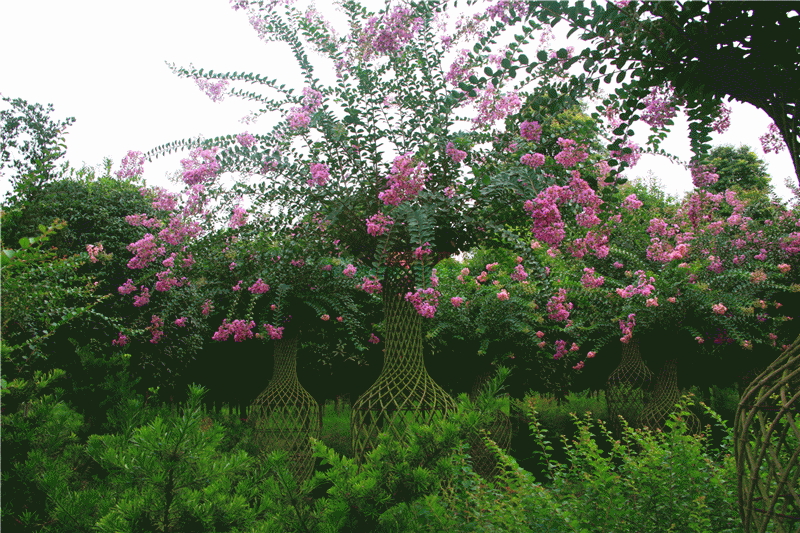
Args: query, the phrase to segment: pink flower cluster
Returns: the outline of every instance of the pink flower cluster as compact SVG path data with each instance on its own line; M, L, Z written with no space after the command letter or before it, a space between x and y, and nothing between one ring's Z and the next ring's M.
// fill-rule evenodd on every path
M164 292L168 291L173 287L179 287L183 286L183 284L188 279L184 276L180 282L175 278L170 276L171 272L170 269L162 272L157 273L157 277L159 281L155 285L155 289L160 292Z
M464 301L462 297L452 297L451 299L451 303L453 306L458 308L463 302Z
M573 309L573 304L570 302L564 305L566 298L566 290L560 287L558 294L550 299L547 304L547 309L549 313L549 318L556 321L566 321L569 317L569 310Z
M229 84L228 80L221 80L217 82L212 82L209 80L199 78L195 78L195 81L198 87L202 90L215 102L223 100L225 95L224 92Z
M177 199L178 195L171 193L165 189L160 187L155 187L149 188L141 187L140 192L141 196L152 195L152 207L157 210L170 211L174 209L177 205Z
M103 251L103 244L96 245L98 246L92 245L87 245L86 248L92 263L96 263L99 261L97 257L98 254Z
M136 242L128 245L127 249L136 255L127 263L128 268L135 269L140 269L146 267L149 263L155 261L156 255L163 255L166 251L163 246L158 247L155 241L155 237L148 232L143 238Z
M712 129L716 132L721 134L728 130L730 126L730 118L731 108L723 103L721 103L719 107L719 112L720 116L716 119L712 125Z
M269 286L263 282L260 277L248 290L253 294L264 294L269 290Z
M467 155L467 151L458 150L452 142L448 142L446 149L446 153L455 163L459 163L465 159Z
M457 87L460 82L465 82L471 74L469 64L469 50L465 49L461 49L458 53L448 72L445 77L445 80Z
M214 308L212 304L211 300L206 300L203 305L201 312L204 316L208 316L210 313Z
M477 108L478 116L473 119L474 128L486 127L490 126L499 120L504 120L506 117L515 113L521 108L522 102L515 90L506 95L500 95L497 91L492 82L490 81L486 89L482 90L477 98Z
M558 143L563 150L554 156L557 162L566 168L570 168L580 162L584 161L588 158L588 154L584 151L586 147L583 145L577 146L575 141L570 139L564 139L559 136Z
M228 225L229 228L233 228L240 227L245 225L247 221L248 215L245 209L239 205L234 207L231 218Z
M127 344L129 341L128 337L121 332L120 331L118 339L112 341L112 345L119 346L121 347Z
M190 186L201 183L210 178L213 178L219 170L220 166L216 159L216 154L220 148L214 147L210 149L204 149L197 147L190 152L190 158L180 160L183 168L183 181Z
M119 180L135 179L143 174L143 170L144 156L142 152L136 151L128 151L128 152L121 162L121 168L115 174Z
M252 135L246 131L236 136L237 142L244 147L249 147L256 143L256 138Z
M611 152L611 156L627 163L630 167L634 167L638 162L641 156L641 149L635 142L628 140L622 143L621 149L630 148L633 152L627 154L622 151L612 150Z
M553 246L557 246L565 237L564 225L558 206L569 200L575 201L584 206L584 211L575 217L582 225L590 227L600 222L595 213L599 207L603 203L585 181L579 178L573 178L568 187L554 185L539 193L535 199L526 201L523 208L530 213L533 220L532 232L536 239L543 241Z
M371 280L366 277L364 277L362 281L361 289L370 294L380 293L382 289L382 286L378 280L376 275Z
M521 0L498 0L497 2L489 6L486 10L485 14L491 21L498 17L503 23L507 23L511 22L510 14L512 9L517 17L525 18L527 16L529 8L528 3Z
M649 278L649 283L647 283L647 277L643 270L639 270L634 273L639 276L638 286L630 285L625 288L621 288L615 289L618 295L624 298L630 298L636 295L640 295L649 296L654 289L653 284L656 280L652 277Z
M715 168L710 165L699 165L694 161L690 166L693 182L696 188L701 189L712 184L717 182L719 178L718 174L714 173Z
M773 152L777 153L787 148L782 136L781 137L780 130L774 122L770 124L767 133L759 138L760 142L765 153Z
M268 333L273 340L281 339L283 331L284 331L284 327L274 327L268 324L264 324L264 327L267 329Z
M163 329L163 320L156 315L152 315L151 321L151 325L148 329L152 330L152 338L150 342L156 345L164 335Z
M402 46L411 40L416 32L421 28L423 20L419 17L414 17L412 12L408 7L396 6L391 13L386 13L380 22L377 17L371 17L368 21L365 29L359 38L358 43L363 51L363 59L367 60L371 57L373 52L390 55L400 50Z
M163 222L156 218L148 218L146 214L137 214L133 215L126 215L125 219L127 223L133 226L142 226L147 227L153 229L157 229L163 227Z
M441 294L432 287L429 288L424 290L418 290L414 293L408 292L405 296L406 301L412 302L418 313L424 317L432 319L438 306L438 298Z
M310 171L312 178L306 181L309 186L315 185L324 186L327 182L329 178L329 167L322 163L312 163L310 166Z
M638 209L644 204L639 200L635 194L631 194L624 199L621 206L630 212L634 210Z
M218 330L212 337L213 340L224 341L228 339L231 334L234 334L234 338L235 342L242 342L242 341L253 337L252 329L255 325L254 320L247 323L243 320L234 320L232 323L228 324L226 319L224 319L222 324Z
M522 164L528 166L532 168L537 168L541 166L545 163L545 156L540 153L527 153L522 155L520 161Z
M397 206L404 200L415 197L424 186L426 179L427 165L423 162L415 164L410 152L396 157L393 162L392 172L388 178L388 190L379 193L379 199L383 200L385 205L390 205Z
M667 125L666 121L670 120L676 116L676 110L673 104L684 104L674 97L675 89L669 82L663 87L653 87L650 93L643 101L646 107L642 114L642 120L654 128L663 128Z
M602 276L596 277L594 268L584 268L584 274L581 280L582 285L587 288L596 288L602 286L604 283L604 277Z
M540 141L542 130L542 126L536 121L525 121L520 124L520 135L526 140L538 143Z
M633 313L628 315L628 319L627 322L619 321L620 327L623 331L624 336L620 338L621 343L627 344L633 336L633 328L635 325L635 313Z

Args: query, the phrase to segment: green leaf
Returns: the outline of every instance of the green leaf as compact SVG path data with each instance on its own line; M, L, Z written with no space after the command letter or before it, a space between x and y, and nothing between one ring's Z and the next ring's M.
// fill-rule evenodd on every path
M523 54L519 56L519 62L523 65L527 65L529 61L527 56Z
M564 48L562 48L558 50L556 56L560 59L566 59L568 56L568 51Z
M19 239L19 243L22 249L26 249L30 247L31 243L29 239L26 237L22 237L24 238Z
M469 77L469 82L476 85L478 84L478 80L477 76L473 75Z
M547 53L543 50L542 50L537 53L537 57L540 61L545 62L548 60Z
M38 227L39 231L43 233L45 233L47 229L45 226L40 224Z
M12 250L4 249L3 248L2 253L0 256L0 262L4 265L9 263L13 258L15 254L16 253Z
M488 76L493 76L493 72L491 68L487 66L486 68L485 66L484 73Z
M616 79L617 84L618 83L622 82L622 80L624 80L626 73L625 71L621 71L618 75Z
M509 59L508 58L504 58L501 62L501 66L506 69L510 69L511 67L511 63Z

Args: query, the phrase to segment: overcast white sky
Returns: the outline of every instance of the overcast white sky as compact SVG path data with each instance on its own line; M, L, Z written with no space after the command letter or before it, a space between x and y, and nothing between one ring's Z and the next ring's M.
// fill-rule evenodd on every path
M128 150L147 151L163 143L202 135L206 138L244 132L267 133L280 117L260 119L255 125L244 125L239 120L257 107L252 103L228 97L222 102L213 102L190 81L171 74L164 61L219 72L251 72L278 79L299 90L303 87L299 70L284 44L260 42L244 11L234 11L227 0L141 0L135 3L101 0L0 2L0 94L13 98L23 98L30 103L55 104L55 118L76 117L67 137L67 158L73 167L99 165L106 156L115 160L115 171ZM771 119L762 111L750 105L731 101L731 128L723 134L712 133L712 146L723 144L748 145L766 163L776 192L785 202L793 196L783 182L788 175L796 186L797 181L788 151L769 154L763 152L758 137L767 132ZM627 172L627 177L645 176L651 169L668 193L680 197L692 188L690 172L661 156L643 155L637 166ZM180 160L188 154L173 154L144 165L147 184L178 190L165 176L180 169ZM691 157L686 116L680 113L662 148L687 162ZM555 38L547 48L574 46L576 54L588 44L579 40L577 31L568 41L565 36L569 27L564 22L555 27ZM635 128L635 142L644 147L650 129L642 123ZM336 23L337 16L329 2L319 2L317 9ZM334 82L333 70L323 71L316 67L323 84ZM9 177L4 174L0 180L0 198L10 189ZM321 66L321 59L312 53L311 61ZM600 85L609 93L614 86ZM581 72L579 62L571 72ZM372 0L368 6L383 5Z

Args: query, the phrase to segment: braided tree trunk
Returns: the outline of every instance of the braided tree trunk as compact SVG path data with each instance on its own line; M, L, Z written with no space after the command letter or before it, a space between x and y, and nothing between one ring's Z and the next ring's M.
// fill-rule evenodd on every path
M429 424L436 418L442 419L456 410L455 401L428 375L423 362L422 317L404 297L411 288L411 282L404 269L393 269L389 268L384 281L383 294L385 322L385 337L384 366L377 380L352 406L350 423L351 429L352 448L360 471L368 453L378 446L378 433L389 431L397 441L405 442L405 428L410 423Z
M647 367L641 357L639 349L639 338L631 338L627 344L622 343L622 353L620 365L609 375L606 386L606 398L611 428L615 440L621 440L623 433L623 427L620 416L633 428L638 427L639 418L648 400L652 388L653 374Z
M675 405L680 401L680 394L677 384L677 359L672 358L666 361L662 367L659 377L656 383L652 397L640 415L639 422L639 427L647 427L654 431L658 430L665 431L666 427L665 423L676 409ZM700 421L696 415L691 413L686 422L689 434L697 434L701 426Z
M296 360L299 330L286 326L283 338L274 341L274 370L272 380L251 406L250 417L254 425L253 438L262 458L273 451L283 450L288 452L287 464L299 484L309 478L313 471L314 461L309 436L319 439L322 425L322 413L318 403L302 386L297 379Z
M467 453L471 457L473 470L487 481L493 481L500 472L498 466L498 461L493 452L487 447L482 438L481 434L472 434L469 439L470 448ZM484 429L489 433L489 437L503 450L507 453L511 443L511 420L502 410L498 409L486 415L488 420L479 426L479 429ZM491 374L487 373L481 375L477 378L470 397L473 402L480 396L482 386L491 379Z
M792 345L749 385L742 396L737 409L734 432L735 453L737 465L739 511L746 532L756 531L764 533L771 521L775 533L800 533L800 335Z

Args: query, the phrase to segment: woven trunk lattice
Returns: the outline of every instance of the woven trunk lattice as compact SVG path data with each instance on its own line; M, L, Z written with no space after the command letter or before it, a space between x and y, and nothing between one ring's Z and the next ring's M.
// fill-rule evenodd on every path
M675 406L680 400L680 394L677 384L677 359L669 359L664 364L660 372L659 378L656 382L652 396L639 417L639 427L648 427L653 433L658 429L663 432L667 429L666 422L677 408ZM689 434L697 434L701 428L700 419L692 412L686 421Z
M800 337L748 386L741 398L737 409L734 432L735 455L737 464L738 488L738 505L745 532L765 532L770 524L775 533L800 533Z
M322 424L321 410L317 401L302 387L297 378L296 359L299 331L290 332L287 326L282 339L274 340L274 370L272 380L251 406L250 417L254 426L253 438L263 457L275 450L283 450L288 452L287 465L300 484L313 473L314 460L309 437L320 438Z
M411 290L412 281L407 270L403 268L391 267L387 269L383 285L385 337L384 366L377 380L352 406L350 426L353 452L360 469L368 453L378 445L378 436L381 432L390 433L401 442L405 442L405 429L409 423L430 424L435 418L442 419L456 410L455 402L426 372L423 360L422 317L404 296Z
M487 481L495 479L499 472L497 459L492 451L485 444L480 433L471 435L469 441L470 447L467 452L472 459L472 467L475 472ZM479 429L484 429L489 433L489 437L503 450L507 453L510 446L512 429L510 417L501 410L496 410L487 416L487 421L479 426ZM484 373L477 377L470 396L471 401L475 401L480 395L481 389L491 378L491 373Z
M621 361L617 368L610 374L606 386L606 398L611 428L615 440L621 440L623 432L623 426L619 418L620 415L634 429L638 427L639 418L649 398L653 384L653 374L647 367L641 358L638 338L631 338L627 344L621 343Z

